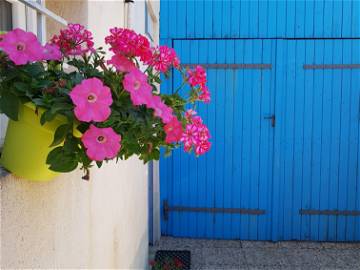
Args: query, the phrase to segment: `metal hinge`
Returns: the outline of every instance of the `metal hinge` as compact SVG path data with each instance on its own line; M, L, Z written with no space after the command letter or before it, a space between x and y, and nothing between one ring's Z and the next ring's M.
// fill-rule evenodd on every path
M360 216L360 211L353 210L355 211L347 210L324 210L306 209L300 209L299 212L300 215L326 215L345 216Z
M188 212L209 213L220 213L235 214L256 215L263 215L267 212L265 210L259 209L237 208L218 208L198 207L194 207L174 206L170 206L167 200L163 200L163 214L164 220L168 220L170 211L177 212Z

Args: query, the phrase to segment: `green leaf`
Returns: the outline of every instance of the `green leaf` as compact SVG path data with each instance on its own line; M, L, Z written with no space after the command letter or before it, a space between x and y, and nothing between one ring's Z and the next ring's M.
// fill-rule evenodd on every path
M51 110L48 110L44 112L41 116L40 121L41 125L43 125L46 123L44 122L49 122L53 120L55 118L56 114L54 112L53 114Z
M5 114L11 119L17 121L18 119L18 117L20 102L19 98L14 94L10 92L4 92L0 99L0 110Z
M49 154L47 158L46 163L50 165L49 169L50 169L57 172L68 172L72 171L76 169L78 165L78 162L76 158L76 155L74 154L65 153L62 146L61 146L52 150Z
M22 82L16 82L15 81L14 86L16 89L17 90L21 92L26 93L29 87L28 85Z
M63 142L67 133L70 131L68 130L72 128L71 127L69 124L63 124L58 127L55 132L53 141L51 145L49 146L51 147L55 146Z

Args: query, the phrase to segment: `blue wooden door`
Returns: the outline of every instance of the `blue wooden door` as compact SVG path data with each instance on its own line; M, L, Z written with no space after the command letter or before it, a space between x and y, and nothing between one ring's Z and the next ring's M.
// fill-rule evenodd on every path
M176 236L218 238L271 239L271 215L274 129L271 117L274 113L275 87L275 58L276 40L227 40L174 40L174 46L184 64L205 64L209 81L208 85L212 92L212 102L208 105L200 104L198 111L208 125L212 133L212 150L206 155L198 158L183 152L182 148L174 152L172 157L162 160L161 173L161 195L165 212L162 224L162 233ZM174 76L174 88L182 82L178 74Z
M245 39L187 40L174 40L173 44L185 64L205 64L213 97L210 106L200 104L198 111L212 132L213 149L206 155L197 159L178 149L171 158L161 160L161 199L163 203L162 233L173 236L229 239L351 241L360 240L360 180L359 173L360 65L360 40L353 39L315 40L293 39ZM180 83L180 78L175 76L173 80L174 87ZM276 122L272 123L271 115L275 115Z
M274 209L273 240L290 240L294 239L328 241L360 241L360 178L358 174L359 155L360 85L360 40L328 39L330 40L277 40L276 109L277 123L275 139L274 190Z

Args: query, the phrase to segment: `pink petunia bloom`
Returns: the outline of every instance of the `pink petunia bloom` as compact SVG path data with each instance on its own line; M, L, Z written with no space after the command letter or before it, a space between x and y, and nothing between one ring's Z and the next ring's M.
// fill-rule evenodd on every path
M83 135L81 139L86 149L86 153L89 158L96 161L101 161L105 159L111 159L116 157L121 147L121 136L115 132L111 127L107 128L98 128L94 125L90 125L90 127Z
M0 47L16 65L23 65L32 62L40 60L42 57L42 52L43 50L41 45L34 34L30 32L26 32L21 29L17 28L1 36L3 37L0 43Z
M195 150L195 154L198 155L202 155L209 151L211 147L211 142L207 141L201 141L196 145Z
M90 52L92 52L96 49L93 48L94 44L92 34L90 31L86 30L84 26L79 24L68 24L67 28L60 31L60 35L54 35L51 40L51 43L58 45L58 46L66 56L75 55L73 56L80 55Z
M173 117L169 123L168 123L164 126L164 130L166 134L166 138L165 141L167 143L171 143L180 141L183 131L182 125L178 119L176 118L178 117L173 116Z
M123 85L125 90L130 93L130 96L132 101L134 105L143 105L143 104L147 105L152 102L152 87L148 84L147 80L147 76L139 70L138 69L134 69L125 75L123 82Z
M102 122L108 119L111 113L110 105L111 105L113 101L110 88L104 85L100 79L96 78L92 78L84 80L73 88L70 93L70 97L75 105L74 113L78 120L86 122L94 121L98 122Z
M206 81L206 73L203 67L198 65L192 70L188 70L188 81L191 86L194 87L198 85L200 86L205 85Z
M163 102L159 96L153 96L153 97L150 104L148 104L148 107L154 109L154 115L157 117L161 118L163 123L167 124L168 123L172 120L173 116L173 112L172 108L168 106Z
M51 44L47 43L43 48L43 60L57 60L57 61L61 60L62 56L62 54L59 48L56 44Z
M107 64L111 64L115 67L117 71L122 72L129 72L134 69L136 68L133 62L129 60L129 59L122 55L117 54L112 56L111 60L109 60L108 59Z

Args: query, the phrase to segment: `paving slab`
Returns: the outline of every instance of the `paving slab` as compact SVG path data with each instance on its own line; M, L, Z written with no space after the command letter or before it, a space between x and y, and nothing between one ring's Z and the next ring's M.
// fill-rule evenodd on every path
M150 247L149 256L152 259L157 249L184 250L191 250L192 270L222 270L257 269L261 270L265 269L276 270L274 269L293 270L301 269L308 270L316 269L327 270L335 270L339 269L356 270L360 270L360 243L331 243L309 242L290 241L278 242L257 241L215 240L163 237L157 246Z

